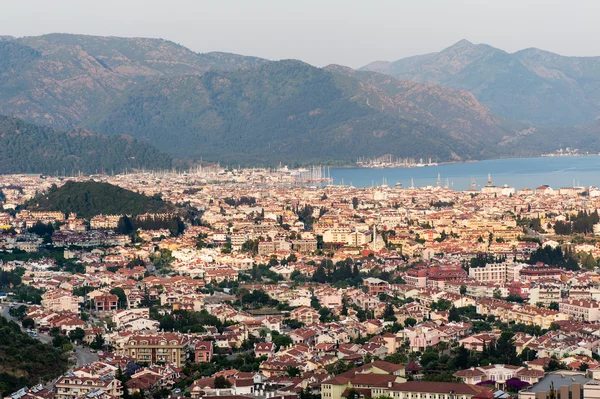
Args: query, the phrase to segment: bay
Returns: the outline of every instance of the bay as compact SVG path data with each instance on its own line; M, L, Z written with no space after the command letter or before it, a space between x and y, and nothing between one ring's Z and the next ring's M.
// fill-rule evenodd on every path
M398 183L405 187L410 187L412 178L415 187L433 186L437 185L439 173L441 180L441 186L447 186L455 190L468 190L471 186L471 181L474 180L478 189L488 184L488 174L490 174L493 184L497 186L507 185L516 189L529 188L533 189L542 185L548 185L554 188L576 186L600 186L600 156L562 156L560 157L514 158L447 164L431 166L408 168L385 168L381 169L367 168L336 168L330 170L330 175L333 180L333 184L344 184L359 187L379 186L386 180L388 186L392 187Z

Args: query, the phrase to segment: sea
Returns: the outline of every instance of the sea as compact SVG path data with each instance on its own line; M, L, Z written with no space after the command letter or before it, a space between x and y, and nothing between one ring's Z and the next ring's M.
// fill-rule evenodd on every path
M444 164L429 166L406 168L341 168L329 169L330 176L333 180L331 184L342 184L357 187L379 186L383 184L393 187L400 184L404 187L415 187L434 186L438 185L438 175L441 186L456 190L467 190L471 188L473 182L478 190L488 184L489 178L495 186L508 186L516 189L529 188L533 189L542 185L548 185L553 188L580 186L600 186L600 156L567 156L524 158L513 158Z

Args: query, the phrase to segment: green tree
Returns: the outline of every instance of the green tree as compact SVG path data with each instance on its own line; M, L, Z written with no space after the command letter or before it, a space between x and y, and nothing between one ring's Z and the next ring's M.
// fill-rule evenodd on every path
M91 348L97 350L99 350L103 348L105 343L105 340L101 334L97 334L94 339L90 345Z
M119 309L126 309L127 307L127 296L124 291L121 287L115 287L109 291L111 295L112 294L118 296L118 305Z
M214 387L218 389L230 388L232 385L230 381L228 380L223 376L216 376L214 380Z
M85 332L82 328L78 327L68 333L70 340L73 341L83 341L83 340L85 336Z
M457 308L453 306L452 306L449 311L448 320L450 322L457 322L461 321L461 318Z
M417 320L409 317L410 318L405 319L404 323L406 327L412 327L417 324Z
M29 329L33 329L35 327L35 323L33 319L31 318L24 318L22 322L22 326L25 328Z

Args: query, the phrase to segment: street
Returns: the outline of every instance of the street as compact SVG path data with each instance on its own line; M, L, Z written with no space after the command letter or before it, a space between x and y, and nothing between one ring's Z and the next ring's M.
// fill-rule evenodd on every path
M76 363L75 368L95 361L99 358L96 353L92 353L88 347L78 345L73 347L77 350L73 353L76 359ZM11 306L9 303L0 304L0 315L10 321L13 321L20 325L23 332L26 332L21 325L17 319L13 317L9 314L9 310ZM44 343L51 344L52 340L51 336L45 333L38 333L37 337L33 337ZM14 306L17 307L24 304L18 303Z

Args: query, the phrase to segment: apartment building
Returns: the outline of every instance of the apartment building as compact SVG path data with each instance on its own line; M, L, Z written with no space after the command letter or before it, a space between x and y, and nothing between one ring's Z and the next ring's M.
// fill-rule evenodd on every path
M529 289L529 304L534 305L540 303L546 306L550 305L553 301L557 303L561 302L562 296L562 290L559 284L537 284Z
M55 384L55 399L67 399L82 398L95 395L92 393L101 391L115 397L121 397L123 393L122 383L118 379L110 377L102 377L98 378L94 377L80 377L73 374L68 374L68 375L60 377Z
M595 322L600 320L600 303L596 301L587 299L568 299L567 301L559 304L559 310L564 313L573 317L573 319L588 322Z
M511 282L518 279L519 273L526 265L510 262L503 262L501 263L489 263L481 267L471 267L469 270L469 277L481 282L503 283L507 282Z
M180 367L186 362L189 340L186 336L176 333L160 333L152 335L142 335L138 334L130 336L123 348L123 353L134 358L136 362L147 363L160 363L171 364L176 367Z
M378 386L371 388L371 397L379 397L384 396L396 399L433 398L438 399L479 399L490 398L489 394L490 392L480 387L461 383L443 382L415 381L410 381L406 382L391 384L391 386L385 387Z
M67 312L65 311L76 313L79 311L79 298L74 296L69 292L65 290L60 289L56 290L49 291L43 294L41 304L44 309L55 312Z

